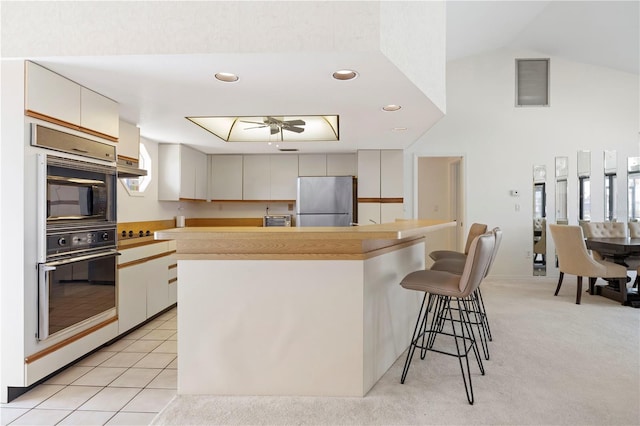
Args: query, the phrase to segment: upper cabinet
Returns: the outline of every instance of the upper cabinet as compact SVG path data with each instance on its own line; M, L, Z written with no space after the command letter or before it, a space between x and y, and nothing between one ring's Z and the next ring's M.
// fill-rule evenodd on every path
M101 134L118 138L119 134L119 104L110 99L84 87L81 87L81 96L80 100L81 116L81 126L82 128L91 130Z
M116 102L76 83L33 62L26 61L25 108L25 114L37 118L115 141L119 138L119 106Z
M296 199L296 189L298 173L298 155L243 155L243 199L248 200L291 201Z
M32 62L26 61L26 70L25 105L26 111L57 119L65 123L80 126L80 121L81 113L80 108L81 86L70 80L43 67Z
M382 150L380 153L380 198L403 198L403 150Z
M162 201L196 200L203 201L207 200L208 163L206 154L181 144L158 144L158 151L158 199Z
M119 140L117 146L117 157L127 160L134 160L137 162L139 159L140 133L140 129L135 125L124 121L120 121L119 126Z
M243 155L209 155L210 163L209 197L212 201L227 200L242 200L243 192Z
M347 153L345 154L327 154L326 164L327 176L357 176L357 159L355 153Z
M357 163L358 189L358 198L380 198L380 150L360 150L358 153Z

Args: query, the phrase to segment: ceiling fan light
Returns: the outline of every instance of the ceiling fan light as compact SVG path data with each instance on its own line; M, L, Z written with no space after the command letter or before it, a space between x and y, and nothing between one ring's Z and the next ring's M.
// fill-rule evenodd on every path
M333 78L339 80L343 81L355 79L358 75L356 71L345 69L341 70L339 70L333 73Z
M239 80L238 76L232 73L221 72L215 74L215 78L219 80L219 81L228 82L235 82Z
M388 112L395 111L401 109L401 106L400 105L390 104L389 105L385 105L382 109L385 111L390 111Z

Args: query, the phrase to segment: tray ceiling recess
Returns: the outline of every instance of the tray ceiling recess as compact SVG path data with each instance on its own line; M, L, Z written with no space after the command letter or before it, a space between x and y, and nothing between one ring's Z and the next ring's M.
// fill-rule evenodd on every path
M299 142L322 141L339 141L339 115L307 115L285 116L268 115L266 116L200 117L186 117L187 119L223 140L227 142Z

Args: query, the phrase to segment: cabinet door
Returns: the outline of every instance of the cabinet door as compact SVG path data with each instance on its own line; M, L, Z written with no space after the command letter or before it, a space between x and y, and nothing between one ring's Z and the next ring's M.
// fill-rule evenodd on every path
M358 219L357 223L360 225L366 225L377 224L381 223L380 212L380 203L358 203Z
M403 198L403 150L382 150L380 153L380 185L381 198Z
M360 150L358 153L357 165L358 163L358 198L380 198L380 150Z
M26 70L25 105L26 110L47 116L73 125L80 126L81 122L80 102L81 92L81 86L70 80L43 67L32 62L26 61Z
M245 155L243 158L243 200L270 200L270 155Z
M242 200L243 172L243 155L210 155L211 178L209 183L210 195L210 200Z
M158 200L163 201L176 201L179 199L181 186L180 147L178 144L159 144L158 147Z
M305 155L298 155L298 176L327 176L327 155L323 154L309 154Z
M169 305L168 278L168 274L169 256L165 256L157 259L147 261L144 264L147 273L146 280L146 317L148 318L154 315L164 309Z
M194 155L195 179L195 199L200 200L207 200L208 176L208 159L206 154L196 151Z
M168 306L172 305L177 303L177 288L178 284L177 279L177 264L176 255L175 254L168 256L168 269L167 267L168 275Z
M298 155L270 155L270 200L295 200L297 195L298 159Z
M179 199L185 199L192 200L196 199L196 194L195 190L196 186L196 170L197 156L195 150L180 144L180 154L179 158L180 168L180 178Z
M117 154L118 156L126 159L138 161L139 157L139 150L140 140L139 142L140 129L135 125L124 121L120 121L119 126L119 135L117 147Z
M80 101L81 113L81 126L99 133L117 138L119 135L119 107L118 103L110 99L84 87L81 87L81 97Z
M350 153L345 154L327 154L327 176L353 176L357 175L357 161L356 154Z
M380 206L380 223L385 223L394 222L398 219L404 219L404 209L403 203L382 203Z
M118 330L119 334L123 333L146 320L147 316L147 308L146 304L147 296L147 287L144 264L118 269Z

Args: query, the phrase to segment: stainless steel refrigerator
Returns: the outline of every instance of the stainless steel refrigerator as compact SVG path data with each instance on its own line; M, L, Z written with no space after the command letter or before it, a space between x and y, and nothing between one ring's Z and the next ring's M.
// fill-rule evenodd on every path
M350 226L355 220L357 195L356 180L354 176L328 176L326 177L299 177L297 183L296 226Z

